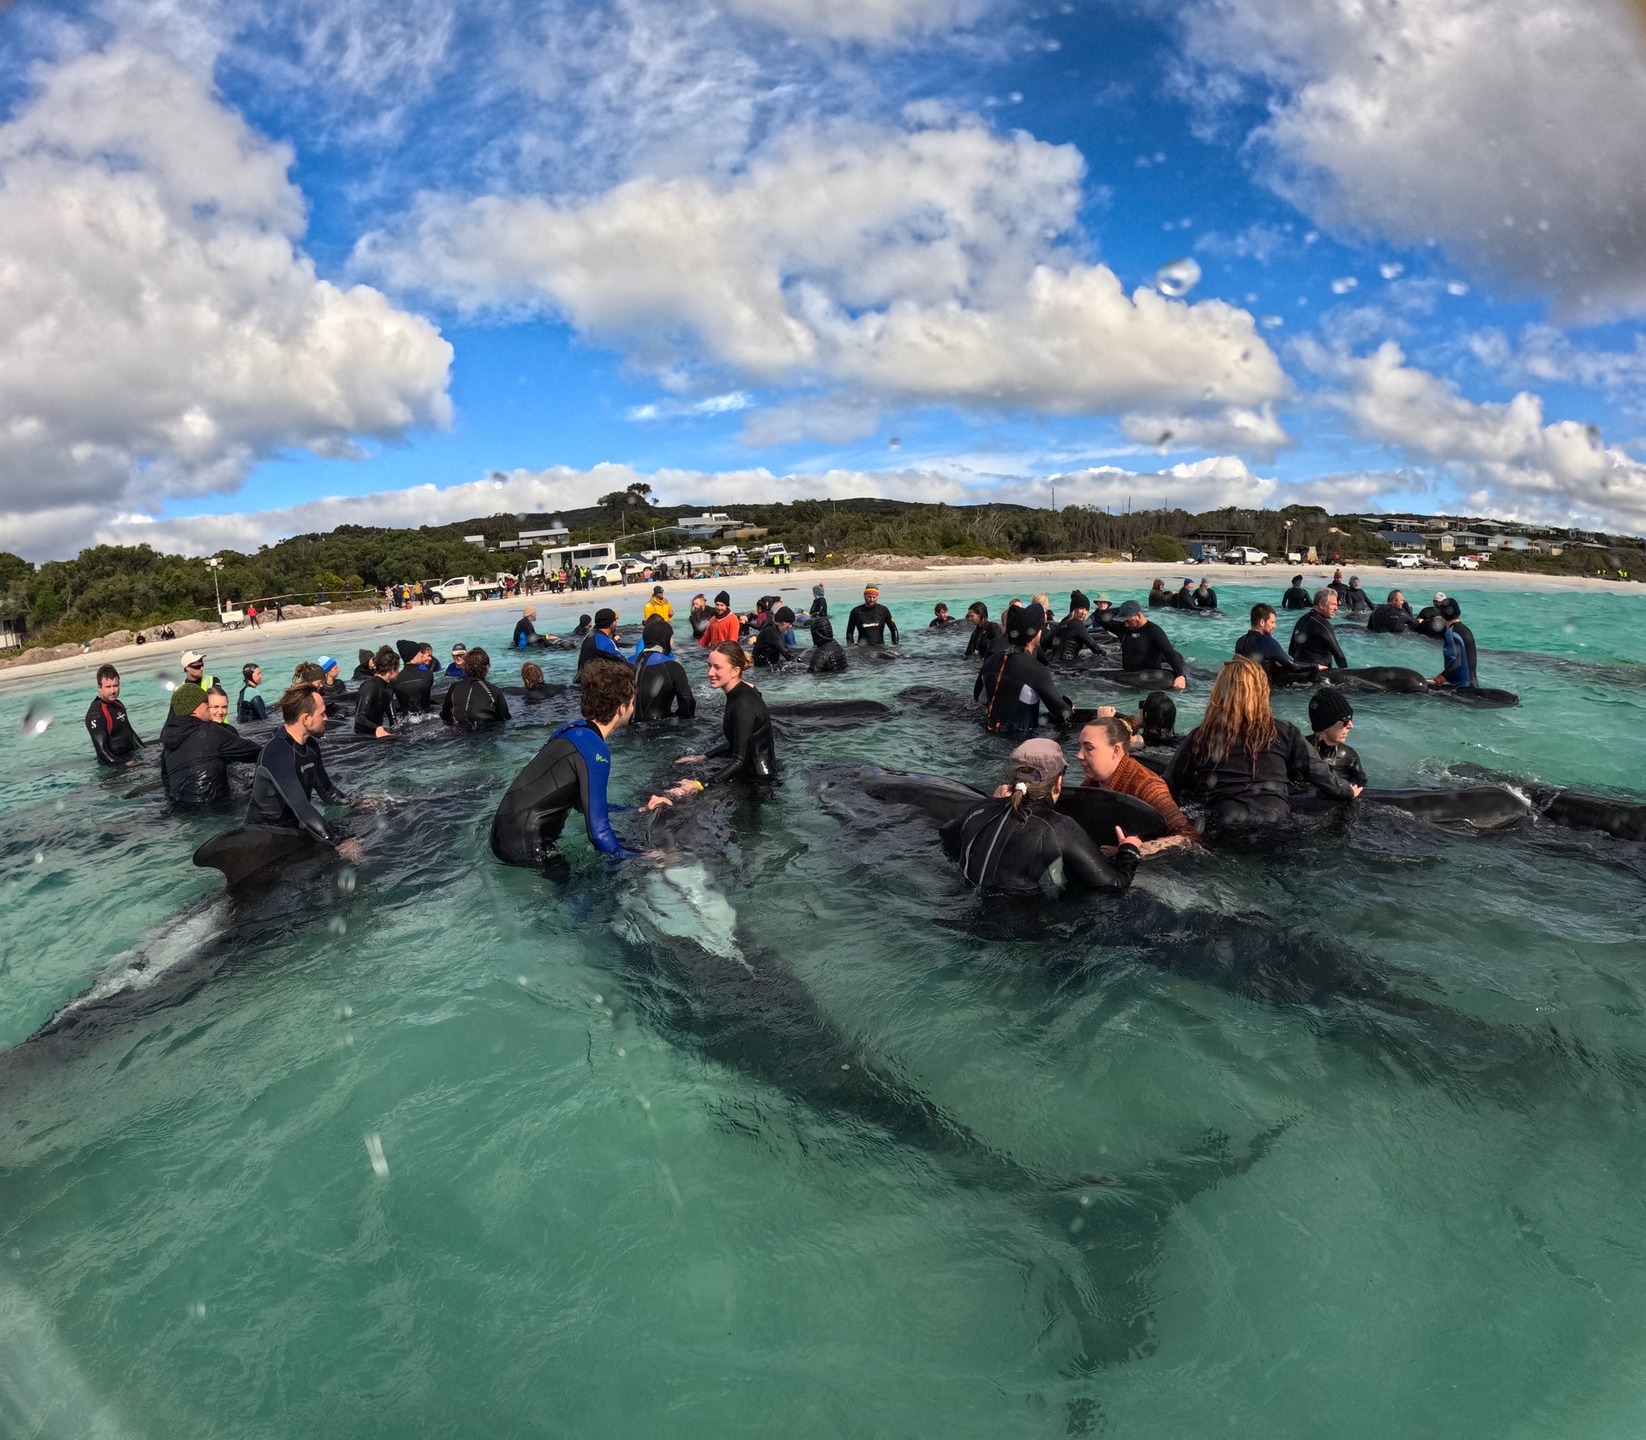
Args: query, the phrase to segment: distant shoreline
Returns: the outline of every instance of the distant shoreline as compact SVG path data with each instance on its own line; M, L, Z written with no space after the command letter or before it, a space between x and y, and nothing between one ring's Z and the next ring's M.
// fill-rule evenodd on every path
M870 582L893 600L902 589L952 586L947 602L958 615L970 601L999 582L1020 582L1025 595L1046 590L1060 614L1071 588L1141 596L1155 577L1173 583L1189 577L1227 583L1273 583L1276 603L1292 575L1302 571L1308 589L1328 581L1335 567L1359 578L1375 602L1391 589L1402 588L1414 603L1425 603L1434 590L1483 587L1531 593L1598 591L1646 597L1646 587L1590 577L1468 571L1280 565L1251 566L1109 561L925 561L910 557L888 557L879 565L763 571L718 579L665 583L678 619L685 615L692 594L728 589L738 609L751 608L761 593L796 594L795 609L804 609L814 584L823 583L834 607L842 610ZM83 674L89 684L98 666L110 662L123 670L146 663L176 669L183 649L203 649L212 672L231 676L274 642L297 636L328 637L325 648L338 651L345 675L354 671L356 643L381 634L407 635L435 617L517 615L525 603L538 607L541 631L570 630L577 614L610 604L627 624L637 621L650 587L641 582L593 591L417 607L410 611L354 612L265 622L260 629L205 630L171 642L148 642L15 666L0 672L0 691L15 682L56 675ZM507 649L501 626L491 648Z

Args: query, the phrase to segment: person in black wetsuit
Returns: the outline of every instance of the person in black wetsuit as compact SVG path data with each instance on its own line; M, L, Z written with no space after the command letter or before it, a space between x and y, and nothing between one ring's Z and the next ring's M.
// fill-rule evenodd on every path
M1268 682L1260 665L1239 657L1225 662L1211 690L1203 720L1183 741L1166 767L1164 777L1177 803L1201 802L1207 809L1207 831L1281 822L1290 817L1290 790L1307 784L1334 800L1353 800L1360 790L1323 764L1296 727L1272 715Z
M1218 601L1217 592L1210 586L1209 581L1203 578L1193 593L1193 604L1196 609L1211 610L1218 608Z
M1351 576L1345 591L1341 592L1340 599L1347 614L1356 615L1369 613L1373 607L1368 595L1362 587L1358 576Z
M934 605L934 615L932 620L928 622L928 629L946 629L960 622L950 612L948 607L944 602L939 602Z
M362 681L374 673L373 667L374 653L368 649L359 649L357 653L358 661L357 667L350 678L356 681Z
M1012 754L1005 794L979 802L978 806L944 825L939 833L947 850L959 860L968 884L989 892L1026 896L1064 888L1117 892L1128 889L1142 854L1141 842L1116 828L1117 850L1111 862L1080 825L1054 808L1062 789L1067 762L1057 742L1038 738L1021 744Z
M1167 590L1164 579L1157 578L1153 582L1147 598L1148 608L1171 608L1173 604L1173 594Z
M1032 734L1039 726L1041 704L1045 705L1051 719L1058 725L1066 725L1072 714L1072 703L1058 691L1055 679L1037 654L1042 642L1044 615L1039 604L1026 607L1014 606L1006 612L1006 636L1009 648L985 659L974 687L974 698L984 701L984 727L991 732L1018 735Z
M968 608L965 618L973 627L963 658L984 658L993 653L1003 638L1002 626L989 619L987 606L980 602L973 602Z
M594 614L592 627L583 639L579 654L578 673L593 659L602 658L628 663L618 646L615 637L619 617L617 612L609 607L603 607Z
M374 656L374 673L362 683L356 697L353 725L353 734L388 738L395 710L394 682L401 668L400 656L392 646L383 645Z
M332 656L320 656L318 662L322 675L321 694L329 705L349 697L349 693L346 684L341 676L339 662Z
M549 645L554 637L543 636L538 633L535 626L537 611L534 606L525 606L514 628L511 639L511 647L517 649Z
M107 766L125 765L143 744L130 723L126 708L119 699L120 676L115 666L104 663L96 672L97 694L88 708L84 722L91 739L98 763Z
M527 705L538 704L553 698L561 693L565 687L547 684L542 668L534 662L528 661L521 665L522 698Z
M1085 594L1077 590L1071 593L1069 614L1051 630L1047 658L1058 663L1073 663L1084 650L1096 655L1102 655L1103 651L1088 625L1089 601Z
M825 585L820 582L812 587L812 598L809 609L809 615L814 618L828 615L828 604L825 593Z
M1172 607L1182 610L1191 610L1195 608L1194 593L1194 582L1189 579L1184 579L1179 590L1171 598Z
M1347 735L1353 727L1353 710L1349 701L1340 690L1327 687L1316 691L1310 698L1308 712L1312 733L1307 740L1323 763L1351 784L1365 788L1368 782L1361 760L1356 750L1346 743Z
M1329 585L1316 592L1313 607L1296 621L1289 645L1289 654L1295 661L1328 669L1332 667L1350 668L1338 642L1331 622L1338 609L1338 595Z
M644 647L636 664L634 720L641 722L655 721L673 717L689 719L696 715L696 702L685 667L672 653L673 627L659 616L644 623L642 637Z
M262 696L247 693L255 690L261 685L263 677L260 667L254 662L243 665L243 683L239 693L236 712L238 723L243 724L266 720L268 716L267 705Z
M419 641L409 661L391 683L398 709L402 715L427 714L432 708L432 695L434 680L432 645Z
M844 672L849 667L845 651L834 638L832 623L826 615L814 616L810 629L813 648L807 653L806 662L808 671L813 674Z
M737 641L725 641L713 647L709 653L708 676L710 687L722 691L726 699L722 741L707 752L680 757L675 763L683 765L724 758L705 778L696 782L700 787L740 780L765 790L779 782L772 725L765 702L759 691L742 678L750 661Z
M1303 576L1299 574L1293 576L1289 588L1284 592L1281 602L1281 608L1289 610L1308 610L1314 602L1308 591L1302 586Z
M779 668L800 656L794 637L794 612L787 606L780 606L771 614L771 618L761 627L752 649L753 664L762 667Z
M1296 660L1273 638L1278 616L1272 606L1260 603L1252 607L1250 614L1250 630L1235 643L1235 654L1261 664L1272 685L1295 683L1309 683L1318 678L1325 667Z
M1340 606L1346 603L1349 586L1344 582L1342 569L1335 569L1332 580L1327 587L1336 594Z
M231 797L227 765L258 761L261 745L240 736L234 728L212 718L212 697L194 685L184 684L173 691L172 708L162 732L161 776L167 797L175 803L197 805L221 803ZM211 693L222 696L221 709L226 717L228 696L219 689Z
M1389 592L1386 602L1374 607L1368 616L1366 628L1369 633L1407 634L1415 628L1416 623L1401 591L1397 589Z
M283 727L264 745L257 758L246 819L246 825L301 830L317 842L336 849L339 857L353 864L360 857L360 843L327 820L312 801L315 793L327 804L345 804L346 797L329 781L317 739L325 729L326 709L324 698L314 686L299 685L290 688L279 701Z
M540 868L557 858L557 845L568 817L574 810L583 813L588 837L597 850L617 860L637 853L624 846L611 827L610 812L629 808L611 805L608 799L611 764L608 736L631 721L635 712L635 672L625 664L602 660L590 663L578 686L582 718L559 728L510 785L493 818L490 842L493 853L506 864ZM688 779L663 796L653 796L640 809L649 811L702 787Z
M1116 621L1120 626L1120 648L1121 668L1131 672L1153 669L1170 669L1173 675L1172 689L1186 689L1185 662L1160 626L1146 617L1136 601L1128 601L1115 611Z
M892 644L897 644L899 639L896 623L887 607L879 603L879 587L865 586L863 603L853 608L848 617L845 642L849 646L856 639L864 644L878 646L884 643L885 634L889 632Z
M465 678L452 684L445 694L440 713L443 722L465 732L500 726L510 718L511 713L505 695L486 678L489 672L489 655L481 646L467 650L465 661Z

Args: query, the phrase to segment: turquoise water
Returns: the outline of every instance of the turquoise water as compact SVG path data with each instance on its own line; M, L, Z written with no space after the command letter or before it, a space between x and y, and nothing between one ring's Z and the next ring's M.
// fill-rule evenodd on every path
M1001 763L1000 742L913 708L869 727L791 735L781 752L791 777L764 813L727 816L731 841L705 855L692 911L670 915L652 869L609 871L575 838L569 885L496 866L485 843L496 798L548 733L528 720L497 736L452 740L428 726L399 746L331 751L334 778L373 805L358 817L369 851L352 888L321 872L233 906L188 853L233 818L177 814L94 769L80 723L85 681L1 685L0 1046L17 1046L73 996L138 960L165 974L79 1043L10 1050L0 1075L0 1435L325 1436L1631 1436L1644 1422L1646 976L1640 847L1547 827L1477 837L1387 815L1302 830L1269 853L1178 858L1146 865L1132 896L1065 905L1028 931L960 886L925 824L896 811L852 814L808 769L864 760L986 781ZM1487 683L1521 693L1520 709L1477 712L1423 697L1357 696L1355 741L1377 783L1439 783L1459 763L1598 790L1646 790L1646 613L1631 593L1504 595L1461 589ZM693 1045L653 962L691 952L684 930L800 976L832 1030L1030 1176L1106 1175L1079 1236L1004 1186L970 1183L938 1153L809 1105ZM773 679L768 694L893 696L910 683L971 687L959 637L921 629L936 598L960 608L973 593L922 583L890 599L909 640L898 660L838 677ZM1182 963L1222 947L1247 955L1346 957L1422 1002L1405 1011L1355 999L1234 993ZM1133 1358L1083 1370L1069 1283L1142 1343ZM696 732L615 738L619 799L700 741ZM1150 1212L1151 1181L1219 1149L1250 1167L1183 1185L1184 1201ZM1243 623L1167 619L1174 640L1201 667L1224 659ZM407 633L503 646L504 617L419 613ZM1346 635L1352 662L1438 668L1430 641ZM130 668L123 693L140 733L157 734L164 697L150 670ZM261 660L272 677L303 656L273 630ZM1231 617L1275 587L1219 586ZM57 721L32 739L20 731L29 708Z

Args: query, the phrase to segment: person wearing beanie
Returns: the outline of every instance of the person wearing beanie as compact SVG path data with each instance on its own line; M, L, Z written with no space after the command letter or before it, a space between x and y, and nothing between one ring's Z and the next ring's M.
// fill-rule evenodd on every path
M673 626L660 616L645 621L641 638L643 647L636 659L635 722L649 722L674 717L687 720L696 716L696 702L685 667L672 653Z
M835 639L831 622L826 615L816 615L813 619L810 629L813 648L808 652L806 662L808 671L813 674L846 672L848 665L846 653Z
M1218 608L1218 598L1215 589L1211 587L1208 580L1203 577L1193 594L1193 607L1200 610L1214 610Z
M1354 749L1345 743L1347 735L1353 727L1353 712L1351 704L1340 690L1323 685L1309 698L1308 713L1311 731L1308 741L1325 765L1351 784L1365 787L1368 782L1360 757Z
M199 685L188 681L173 690L169 715L161 732L160 774L168 799L181 804L216 804L230 797L228 764L256 762L261 750L260 744L242 737L231 727L211 721L207 691Z
M342 680L339 663L335 658L327 655L320 656L317 662L322 673L322 680L320 693L330 706L332 702L348 698L349 693L346 683Z
M593 659L606 659L628 663L614 639L619 616L616 611L608 607L602 607L595 612L591 630L584 640L579 653L578 672Z
M797 656L797 644L794 634L794 612L787 606L779 606L760 628L752 649L753 664L760 667L779 668Z
M1235 654L1254 661L1262 665L1272 685L1310 682L1317 678L1325 666L1294 660L1274 637L1278 617L1272 606L1260 603L1253 606L1250 613L1250 630L1235 643Z
M434 679L434 661L432 645L428 642L412 642L410 654L392 685L399 713L403 715L426 714L433 710L432 699Z
M243 666L243 684L238 695L237 714L238 723L243 724L267 720L267 706L263 698L255 694L248 695L248 691L255 691L261 684L263 676L260 666L253 661Z
M1191 610L1195 608L1194 599L1194 582L1190 579L1185 578L1182 582L1180 588L1172 597L1172 607L1182 610Z
M356 681L362 681L373 673L373 664L374 652L369 649L362 648L357 650L358 665L350 678Z
M711 651L719 644L738 641L741 635L742 621L732 612L729 592L722 590L714 598L712 617L698 637L699 646Z
M812 599L809 609L809 614L813 617L826 616L828 612L828 607L824 585L820 582L812 587Z
M1041 704L1058 726L1066 725L1073 712L1072 702L1058 691L1054 677L1039 656L1044 628L1044 613L1038 603L1027 606L1013 605L1007 610L1004 625L1007 648L985 659L974 687L974 698L984 702L984 726L989 732L1028 736L1039 728Z
M1127 601L1114 612L1116 622L1120 627L1121 668L1129 672L1148 670L1170 670L1173 676L1171 687L1180 690L1186 688L1186 667L1182 656L1173 646L1162 627L1147 617L1137 601Z
M581 641L591 632L593 621L591 615L584 613L579 616L578 623L571 634L571 638Z
M654 618L660 618L666 622L672 622L673 614L673 607L666 597L662 584L655 584L650 597L643 608L642 617L643 622Z
M1281 602L1281 608L1289 610L1307 610L1314 604L1313 600L1309 593L1303 586L1303 575L1293 575L1289 589L1284 592Z
M883 645L887 632L893 644L900 642L897 626L888 608L879 602L879 588L870 584L863 590L863 603L853 608L848 615L845 644L859 643L875 646Z
M991 893L1033 897L1063 888L1115 892L1128 889L1142 854L1142 842L1116 828L1117 851L1112 861L1105 858L1095 842L1075 820L1056 811L1055 804L1062 792L1067 765L1061 746L1051 739L1030 739L1012 751L1005 783L989 798L943 826L939 834L949 854L959 861L968 884Z

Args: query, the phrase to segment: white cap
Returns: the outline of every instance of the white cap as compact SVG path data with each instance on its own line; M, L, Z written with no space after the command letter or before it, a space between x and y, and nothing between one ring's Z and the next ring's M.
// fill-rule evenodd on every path
M181 657L181 664L185 669L196 664L203 664L206 658L205 653L194 650L186 650Z
M1441 591L1436 591L1433 598L1435 604L1439 604L1443 602L1447 599L1445 592Z

